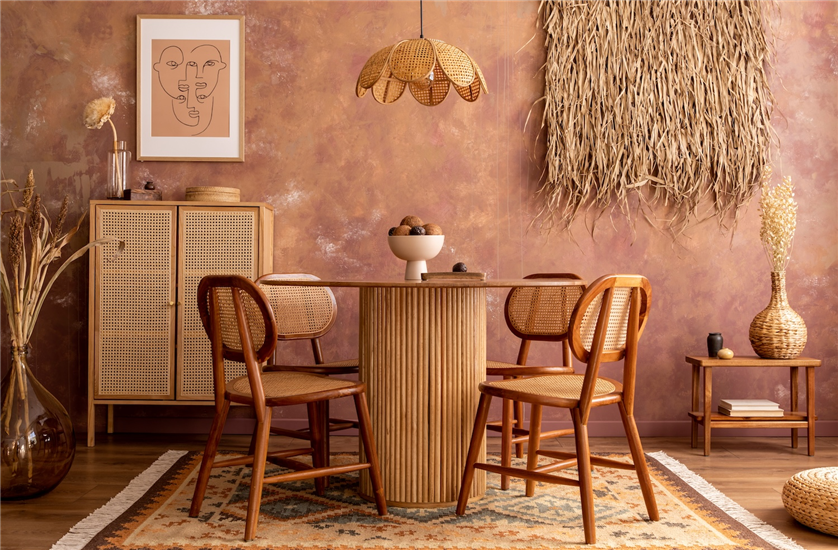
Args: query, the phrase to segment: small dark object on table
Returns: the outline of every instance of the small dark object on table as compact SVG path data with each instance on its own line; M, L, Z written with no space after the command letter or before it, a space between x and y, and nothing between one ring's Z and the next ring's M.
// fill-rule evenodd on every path
M467 265L462 262L458 262L453 266L452 271L453 272L467 272Z
M153 182L151 181L147 181L145 184L144 189L149 190L155 190L155 186Z

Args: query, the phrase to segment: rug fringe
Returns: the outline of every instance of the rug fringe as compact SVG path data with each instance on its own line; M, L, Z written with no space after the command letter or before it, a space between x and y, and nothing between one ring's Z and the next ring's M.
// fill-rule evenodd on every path
M170 450L165 453L144 471L133 479L126 488L101 507L75 525L69 532L52 546L50 550L80 550L98 534L102 529L115 520L148 491L160 477L168 471L188 451L174 451Z
M662 451L647 454L659 462L708 500L763 540L779 550L805 550L805 549L773 527L764 522L725 495L704 479L677 460L667 455Z

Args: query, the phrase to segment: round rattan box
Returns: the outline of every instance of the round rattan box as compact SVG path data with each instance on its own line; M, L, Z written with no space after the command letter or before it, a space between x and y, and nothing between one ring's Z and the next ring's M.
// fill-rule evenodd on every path
M838 467L825 467L802 471L791 477L784 485L782 495L783 504L791 516L799 522L814 529L831 535L838 536Z
M192 201L217 202L240 202L240 189L236 188L209 186L202 186L198 187L186 187L186 201Z

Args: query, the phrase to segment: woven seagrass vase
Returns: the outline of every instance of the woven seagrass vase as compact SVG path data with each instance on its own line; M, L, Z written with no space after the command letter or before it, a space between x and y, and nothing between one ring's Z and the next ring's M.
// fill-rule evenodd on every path
M768 306L755 317L750 325L749 338L754 351L762 358L773 359L793 359L800 355L807 341L807 328L802 318L789 306L785 286L785 271L773 271L771 275L772 287L771 298Z

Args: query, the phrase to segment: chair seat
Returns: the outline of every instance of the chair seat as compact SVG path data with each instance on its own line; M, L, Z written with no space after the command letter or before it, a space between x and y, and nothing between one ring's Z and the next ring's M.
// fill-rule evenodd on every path
M505 380L487 381L480 384L480 390L495 396L512 398L516 400L532 403L540 403L551 400L558 400L567 401L562 406L575 406L572 402L580 399L585 374L564 374ZM617 381L605 378L597 378L594 390L594 404L598 401L613 401L608 397L614 397L617 401L621 397L622 385Z
M538 366L522 365L497 361L487 360L486 365L486 374L492 376L518 376L537 375L560 374L568 374L573 372L573 368L566 366Z
M359 362L357 358L348 360L306 365L268 365L263 368L264 372L282 371L287 372L301 372L327 375L358 374Z
M295 372L263 372L262 379L266 400L288 399L293 397L314 394L321 392L355 388L363 388L362 384L353 381L331 378L314 374ZM251 387L247 376L242 376L229 381L226 388L231 397L237 397L251 399Z

